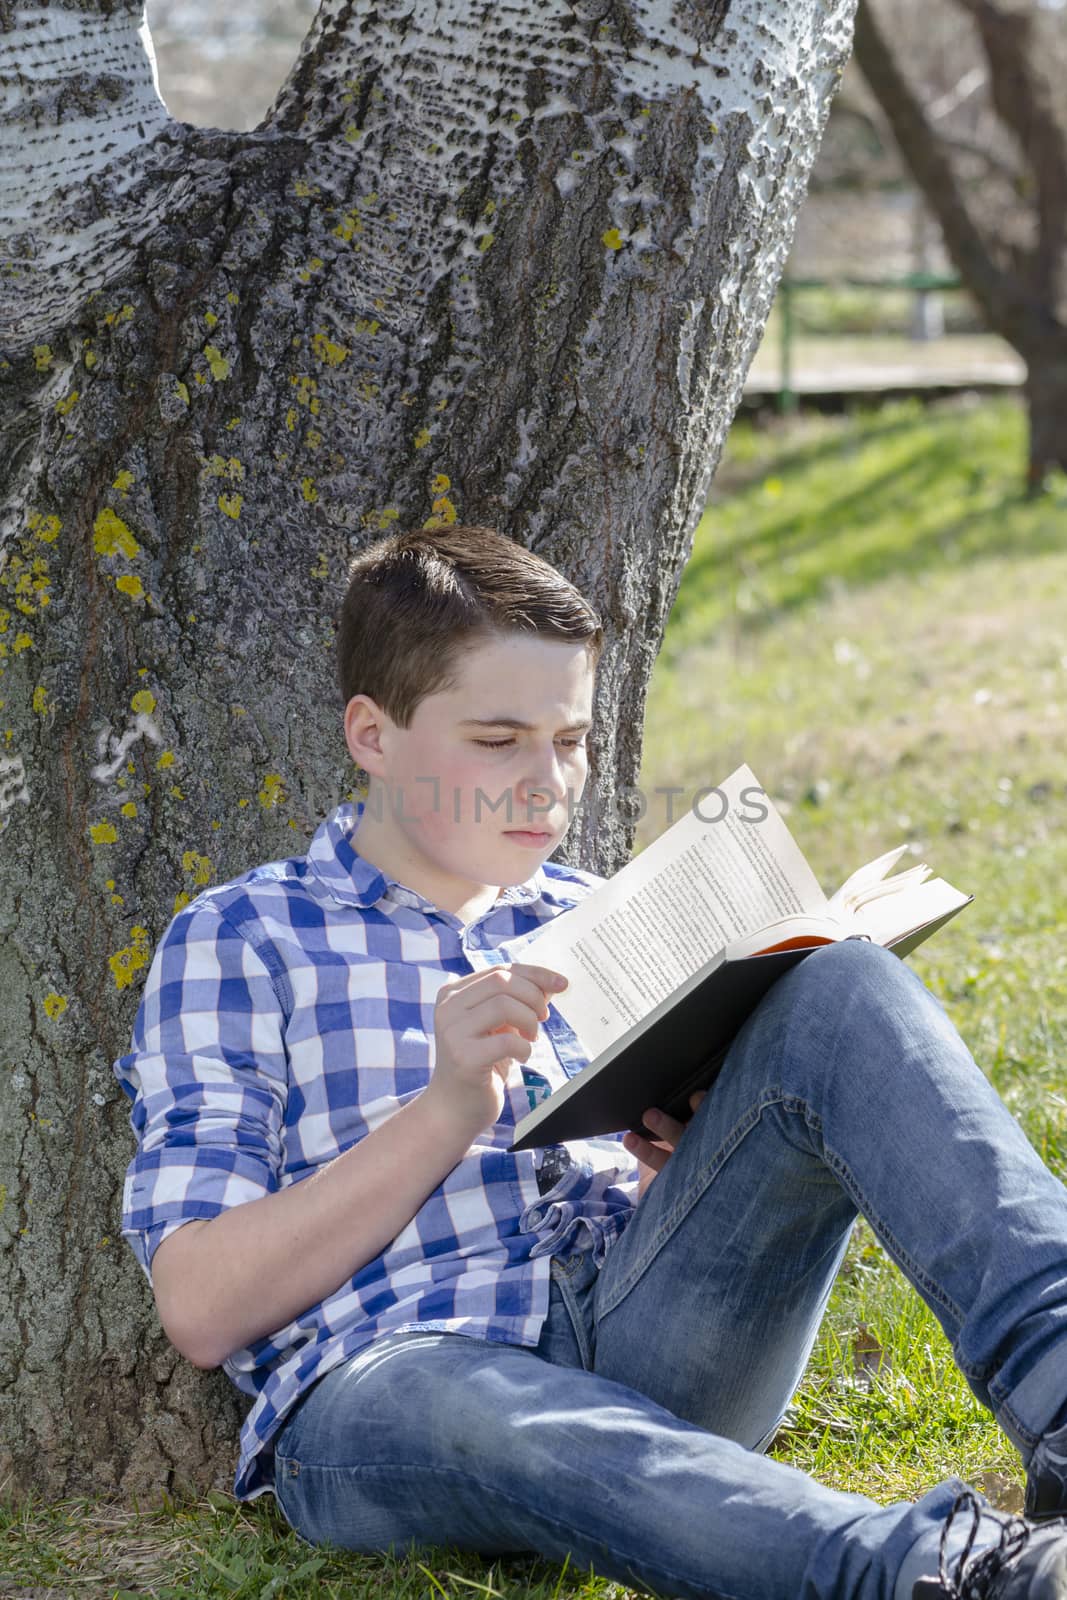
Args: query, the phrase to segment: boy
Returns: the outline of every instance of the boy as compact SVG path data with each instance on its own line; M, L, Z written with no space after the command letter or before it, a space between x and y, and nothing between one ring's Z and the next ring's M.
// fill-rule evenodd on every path
M268 864L203 893L173 919L154 955L128 1055L115 1062L139 1143L125 1185L122 1226L151 1284L166 1335L199 1368L218 1366L255 1401L244 1425L234 1492L243 1500L271 1491L300 1537L366 1551L425 1546L537 1552L661 1594L790 1600L818 1595L869 1600L1067 1598L1067 1193L1039 1160L930 992L899 957L860 941L821 948L779 980L736 1038L721 1076L684 1126L660 1117L655 1145L627 1135L509 1154L515 1122L585 1061L552 1001L558 975L521 958L523 936L584 898L603 879L550 861L586 780L595 670L603 638L596 613L549 564L488 528L456 527L395 534L362 552L352 566L338 631L338 668L348 752L371 779L366 803L340 805L318 828L306 856ZM992 1410L1028 1465L1028 1520L1000 1516L956 1478L892 1507L829 1489L763 1454L801 1377L858 1210L938 1316L973 1391Z

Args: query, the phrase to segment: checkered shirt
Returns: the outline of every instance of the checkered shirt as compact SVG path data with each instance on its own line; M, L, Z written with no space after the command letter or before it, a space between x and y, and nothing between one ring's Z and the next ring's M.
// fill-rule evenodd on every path
M121 1229L150 1283L153 1253L163 1238L189 1220L208 1217L311 1176L421 1093L434 1067L434 1000L445 978L524 958L525 939L605 881L592 873L548 861L468 925L362 859L353 844L364 802L341 803L318 827L306 855L267 863L204 892L174 916L155 950L133 1029L132 1049L112 1066L129 1100L136 1148L124 1182ZM315 1307L227 1358L222 1370L254 1402L243 1423L234 1488L238 1499L251 1500L273 1488L271 1437L314 1380L384 1334L417 1327L536 1347L549 1304L550 1258L591 1242L598 1264L631 1218L637 1197L638 1168L616 1135L510 1154L516 1123L532 1106L588 1063L575 1036L551 1001L530 1059L511 1071L500 1121L486 1129L391 1244Z

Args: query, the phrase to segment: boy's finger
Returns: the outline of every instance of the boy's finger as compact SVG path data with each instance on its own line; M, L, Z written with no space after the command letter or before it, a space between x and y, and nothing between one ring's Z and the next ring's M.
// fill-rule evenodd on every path
M677 1121L658 1108L650 1108L643 1113L642 1120L644 1126L650 1129L655 1138L672 1146L676 1144L684 1131L685 1124Z
M510 970L514 971L538 984L543 989L549 991L557 991L566 987L569 981L561 974L550 968L520 962L511 963Z

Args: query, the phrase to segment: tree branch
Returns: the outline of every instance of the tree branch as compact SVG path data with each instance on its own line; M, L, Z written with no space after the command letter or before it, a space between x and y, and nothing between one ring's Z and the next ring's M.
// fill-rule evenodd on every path
M16 7L8 30L0 36L0 73L14 87L0 115L0 157L5 175L0 203L0 246L8 271L0 290L0 339L11 354L33 346L49 327L61 325L88 291L119 275L153 220L152 180L158 177L160 136L181 127L171 121L158 92L154 56L140 0L117 5L95 0L77 9L63 5Z

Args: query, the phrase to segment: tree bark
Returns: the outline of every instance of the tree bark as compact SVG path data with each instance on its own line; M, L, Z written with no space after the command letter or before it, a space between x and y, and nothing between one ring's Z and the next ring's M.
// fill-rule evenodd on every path
M140 1499L231 1486L243 1401L222 1375L191 1369L161 1335L149 1289L117 1229L132 1136L110 1063L126 1050L146 965L174 910L202 886L304 848L317 821L352 789L332 662L332 618L352 555L384 529L458 520L493 524L560 567L602 612L606 630L589 787L560 857L608 874L629 858L636 815L614 795L637 781L645 689L727 429L766 318L849 41L852 0L544 0L524 8L464 0L326 0L289 79L261 127L241 135L174 123L158 99L140 11L128 0L72 0L42 8L2 0L2 71L19 86L3 113L7 171L0 321L4 525L0 581L0 1482L6 1495L88 1493Z
M1030 18L987 0L957 0L958 7L973 16L986 54L996 109L1013 135L1028 168L1033 198L1033 241L1029 249L1010 249L981 227L955 174L946 141L939 137L895 57L870 0L859 0L855 23L855 58L890 124L907 167L941 227L946 247L960 276L981 307L989 326L1016 349L1028 366L1024 391L1030 430L1026 479L1028 493L1039 492L1052 469L1067 471L1067 434L1062 426L1067 339L1067 127L1059 120L1036 56Z

